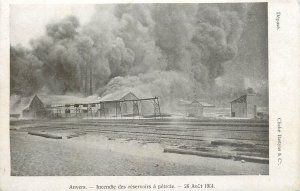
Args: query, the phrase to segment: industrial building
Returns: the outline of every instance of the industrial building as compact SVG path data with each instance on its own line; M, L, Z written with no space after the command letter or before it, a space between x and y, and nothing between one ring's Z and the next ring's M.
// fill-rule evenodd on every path
M96 112L97 110L96 105L88 103L98 102L100 98L96 96L84 97L80 97L64 95L36 95L31 98L26 100L30 100L25 107L22 113L23 117L57 117L78 116L89 113L87 110Z
M46 114L47 111L45 110L45 106L44 104L37 95L35 95L28 106L28 107L25 108L22 113L23 117L41 117Z
M137 94L130 91L116 91L116 92L109 94L106 95L100 99L100 117L122 117L141 116L145 116L153 114L154 110L153 109L153 103L150 101L157 100L155 99L147 98L143 96Z
M178 100L177 103L177 111L178 111L183 114L190 117L208 117L211 109L215 107L213 104L211 104L198 100L195 99L191 101L183 100Z
M246 94L230 102L231 104L231 117L250 118L255 118L257 113L257 107L256 102L257 104L256 98L256 94Z
M159 102L157 97L137 97L137 95L132 92L126 91L116 91L115 93L108 94L101 98L96 96L84 97L80 97L60 95L36 95L29 99L27 97L27 103L25 107L22 111L22 116L29 118L52 117L101 117L105 118L112 117L127 117L142 116L153 115L154 117L161 116Z

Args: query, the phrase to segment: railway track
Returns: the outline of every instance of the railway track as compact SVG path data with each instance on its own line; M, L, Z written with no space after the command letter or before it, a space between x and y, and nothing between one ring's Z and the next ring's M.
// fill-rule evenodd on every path
M31 121L12 123L11 128L19 131L28 132L46 133L56 135L62 135L74 139L83 136L96 136L101 135L111 140L115 139L136 140L142 143L160 143L165 148L176 145L180 149L182 145L184 150L202 151L204 148L205 152L218 154L223 153L233 155L245 155L263 157L269 157L269 132L268 123L264 121L202 121L196 120L192 121L184 120L177 121L169 120L160 120L156 121L152 120L79 120L75 120Z
M192 121L175 121L166 120L168 121L136 120L131 121L127 120L76 120L72 121L66 120L56 120L54 121L41 121L22 124L16 124L11 126L17 126L25 131L29 130L52 131L75 131L96 132L106 134L117 134L125 136L153 136L174 139L201 141L204 139L220 139L240 141L251 141L261 145L268 145L268 133L269 135L268 123L264 122L237 121Z

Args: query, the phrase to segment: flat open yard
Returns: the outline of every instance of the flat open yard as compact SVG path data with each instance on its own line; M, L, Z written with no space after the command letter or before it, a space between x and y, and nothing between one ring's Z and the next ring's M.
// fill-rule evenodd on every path
M96 175L120 176L180 175L242 175L269 174L267 162L269 156L268 141L269 134L268 122L264 121L236 120L201 120L183 119L179 120L169 119L142 119L138 120L126 119L59 119L55 120L33 120L11 121L11 174L17 176L49 176L54 175L83 176ZM176 150L186 152L190 154L178 154ZM48 138L35 135L49 135L53 138ZM52 139L57 137L62 139Z

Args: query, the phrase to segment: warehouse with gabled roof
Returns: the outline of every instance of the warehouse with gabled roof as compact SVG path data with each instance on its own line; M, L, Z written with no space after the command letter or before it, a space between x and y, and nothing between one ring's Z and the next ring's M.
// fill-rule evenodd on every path
M252 118L255 118L256 116L257 111L256 98L256 94L245 94L234 100L230 102L231 104L231 117Z
M191 101L180 99L182 100L177 100L177 105L178 111L179 111L187 116L192 117L207 117L207 111L211 108L215 108L215 105L199 100L195 99Z
M97 96L81 97L72 96L64 95L35 95L31 97L21 98L27 102L19 101L19 103L13 103L14 108L21 108L22 116L28 118L53 117L123 117L146 116L161 116L159 102L157 97L146 97L139 94L139 97L131 91L127 91L115 91L111 93L105 95L101 98ZM23 103L21 107L16 105Z

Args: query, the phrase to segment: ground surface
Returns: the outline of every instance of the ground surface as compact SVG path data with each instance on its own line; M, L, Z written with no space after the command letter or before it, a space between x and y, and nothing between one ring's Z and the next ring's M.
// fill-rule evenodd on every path
M64 176L107 175L113 176L162 175L213 175L268 174L268 164L264 164L232 160L171 153L164 153L164 148L173 147L190 150L203 151L211 153L229 153L233 155L247 155L268 158L268 126L267 122L245 121L200 121L186 120L172 121L166 120L162 121L154 120L87 120L69 119L67 120L39 121L21 121L11 122L11 159L12 175L21 176L43 176L60 175ZM62 136L62 139L52 139L28 134L28 132L38 132ZM221 144L213 145L211 141L221 141Z

